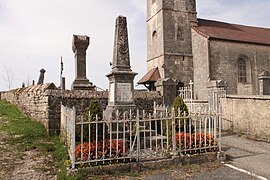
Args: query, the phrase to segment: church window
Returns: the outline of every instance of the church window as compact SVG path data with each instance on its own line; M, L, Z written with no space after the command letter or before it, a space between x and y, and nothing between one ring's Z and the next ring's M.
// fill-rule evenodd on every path
M244 59L243 58L239 58L238 61L238 81L239 83L243 83L247 82L246 67L246 63Z

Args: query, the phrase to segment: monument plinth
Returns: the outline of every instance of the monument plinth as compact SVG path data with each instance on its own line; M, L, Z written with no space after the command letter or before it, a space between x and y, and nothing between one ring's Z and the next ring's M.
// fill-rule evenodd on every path
M118 16L116 20L114 47L113 61L111 73L107 75L109 82L109 94L108 105L106 109L106 113L116 110L124 111L135 108L134 99L133 97L134 93L134 77L138 74L131 70L130 61L129 50L128 37L127 22L126 17Z
M87 79L86 74L86 51L89 45L90 39L88 36L74 35L73 36L72 49L74 53L75 65L75 75L76 77L72 84L71 90L94 90L95 86Z

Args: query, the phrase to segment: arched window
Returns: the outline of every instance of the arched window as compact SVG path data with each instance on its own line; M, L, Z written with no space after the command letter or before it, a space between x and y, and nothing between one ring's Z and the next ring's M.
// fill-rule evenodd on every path
M247 76L246 67L246 63L244 59L243 58L239 58L238 61L238 82L241 83L246 83L247 81Z

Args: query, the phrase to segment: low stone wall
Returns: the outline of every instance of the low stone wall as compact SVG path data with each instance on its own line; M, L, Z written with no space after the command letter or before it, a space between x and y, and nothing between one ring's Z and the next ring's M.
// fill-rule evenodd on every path
M223 130L231 130L237 132L243 133L257 139L268 141L270 141L270 96L252 96L228 95L227 98L221 98L221 102L223 117L222 126Z
M89 105L92 100L96 100L99 101L103 109L105 109L108 103L108 91L92 91L72 90L74 91L66 90L64 91L56 89L55 85L51 83L51 84L38 85L32 86L25 88L21 88L14 90L6 92L1 92L1 99L9 101L14 104L26 114L38 121L42 122L43 125L48 129L49 133L59 133L60 127L60 107L61 103L66 106L71 107L75 106L76 110L77 116L84 115L86 109ZM158 103L162 103L162 98L158 92L136 91L134 93L134 98L135 104L138 109L143 109L147 110L151 112L153 109L154 100Z
M188 108L189 112L197 113L198 112L204 112L208 111L209 106L208 101L202 100L193 100L191 104L191 101L187 100L188 101L184 101Z
M1 95L1 100L6 100L14 104L27 115L39 121L43 124L45 128L49 129L48 117L49 119L48 102L48 96L44 96L44 91L51 85L48 84L44 85L38 85L32 86L25 88L21 88L13 90L6 92L2 92Z

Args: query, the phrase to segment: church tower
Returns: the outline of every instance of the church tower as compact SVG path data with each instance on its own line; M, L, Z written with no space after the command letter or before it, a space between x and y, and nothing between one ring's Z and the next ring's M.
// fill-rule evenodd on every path
M195 0L147 0L147 69L148 73L152 68L158 68L161 78L172 78L178 80L187 85L189 81L193 79L192 47L191 40L191 26L197 26L197 21L196 4Z

